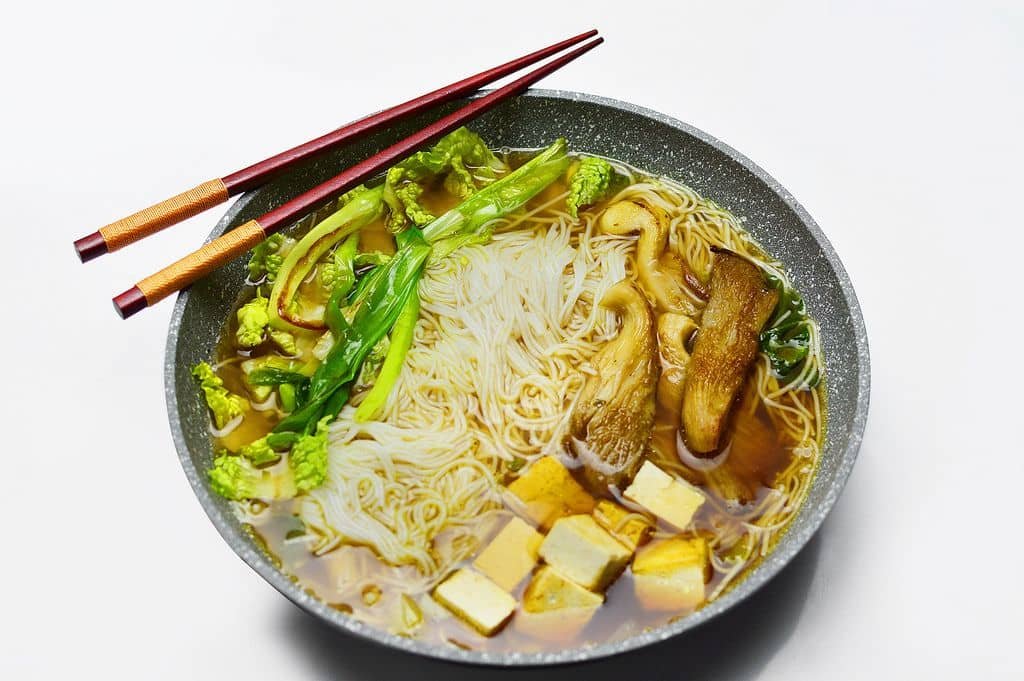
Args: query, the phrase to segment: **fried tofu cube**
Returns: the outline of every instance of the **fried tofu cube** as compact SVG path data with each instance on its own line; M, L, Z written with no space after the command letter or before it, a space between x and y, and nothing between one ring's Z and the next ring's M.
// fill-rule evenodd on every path
M595 520L614 537L629 548L635 551L639 545L645 542L653 529L652 525L637 514L632 513L627 509L616 503L606 500L599 500L596 505L592 514Z
M694 515L705 499L702 493L688 483L677 480L649 461L645 461L631 484L623 493L626 498L642 506L661 519L682 530L688 527Z
M563 575L586 589L593 591L603 591L621 572L629 561L632 552L597 524L591 515L573 515L556 521L540 548L540 556Z
M587 590L564 577L550 566L542 566L525 589L522 612L517 615L514 625L516 629L545 640L566 640L572 638L584 628L604 601L604 596Z
M499 631L512 615L516 607L516 601L512 596L486 577L469 569L459 569L434 589L434 598L461 619L485 636L490 636Z
M655 610L679 610L693 608L701 604L705 597L705 584L710 580L711 572L710 554L706 540L702 537L692 538L675 537L670 539L653 543L640 549L633 560L632 568L635 594L638 601L646 607Z
M594 499L571 475L569 471L553 456L545 456L535 462L517 479L508 486L508 490L518 501L517 505L525 515L544 530L548 530L557 519L570 515L590 513L594 506Z
M532 571L538 560L538 551L544 537L520 518L514 516L502 529L473 562L474 567L488 577L504 590L511 591Z

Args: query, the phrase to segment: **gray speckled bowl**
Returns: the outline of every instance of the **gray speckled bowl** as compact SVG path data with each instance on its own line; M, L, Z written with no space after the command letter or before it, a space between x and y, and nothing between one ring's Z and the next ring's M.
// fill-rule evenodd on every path
M670 625L614 643L542 654L493 654L429 645L376 630L310 597L272 564L241 528L225 502L210 492L204 475L212 456L207 413L188 368L212 355L222 325L244 280L244 259L239 259L178 296L169 331L165 367L166 395L173 438L186 475L210 519L233 550L275 588L306 611L339 630L405 651L461 662L500 665L556 664L591 659L631 650L678 635L724 612L762 586L792 559L818 529L840 493L854 464L867 417L869 394L869 358L865 327L854 291L841 262L817 224L785 189L748 159L715 138L674 119L624 102L570 92L534 90L483 116L471 126L495 146L540 147L560 135L568 138L572 149L620 159L642 169L679 180L745 218L748 231L787 267L814 317L820 322L827 367L827 435L820 468L805 504L772 553L735 588L700 611ZM238 200L214 228L210 238L261 214L432 120L436 115L416 119L319 160Z

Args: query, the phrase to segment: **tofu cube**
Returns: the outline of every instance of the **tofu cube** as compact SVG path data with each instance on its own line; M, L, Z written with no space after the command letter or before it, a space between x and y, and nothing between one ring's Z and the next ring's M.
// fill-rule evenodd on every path
M594 508L594 500L571 475L569 471L553 456L546 456L532 463L524 474L510 484L507 489L515 498L512 505L546 531L560 518L571 515L588 513Z
M516 607L516 601L512 596L486 577L469 569L459 569L434 589L434 598L461 619L485 636L490 636L497 632L510 618Z
M523 609L517 616L513 626L518 630L538 638L563 641L573 638L585 627L604 600L603 596L587 590L564 577L549 566L543 566L536 573L524 592Z
M520 518L514 516L502 529L473 562L474 567L488 577L504 590L511 591L532 571L538 560L538 551L544 537Z
M702 493L688 483L677 480L650 462L645 461L633 481L623 493L626 498L642 506L661 519L682 530L688 527L694 515L705 499Z
M653 543L640 549L633 560L632 568L635 594L638 601L647 608L655 610L680 610L693 608L701 604L705 597L705 585L711 576L710 553L705 538L688 538L676 537Z
M614 537L629 548L635 551L640 544L646 542L653 528L651 524L638 514L633 513L620 505L607 500L599 500L596 505L592 514L595 520Z
M590 591L603 591L621 572L629 561L632 552L597 524L591 515L573 515L556 521L540 548L540 556L561 574Z

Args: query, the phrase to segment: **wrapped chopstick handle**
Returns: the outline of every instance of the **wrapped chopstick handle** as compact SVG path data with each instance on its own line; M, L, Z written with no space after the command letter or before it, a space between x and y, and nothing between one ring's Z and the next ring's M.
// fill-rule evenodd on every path
M207 182L108 225L94 233L76 241L75 246L81 260L85 262L105 253L117 250L226 201L229 197L228 189L222 180L218 178Z
M124 318L158 302L229 262L259 244L266 236L263 226L254 219L211 241L192 253L154 274L140 281L133 287L113 299L115 309Z

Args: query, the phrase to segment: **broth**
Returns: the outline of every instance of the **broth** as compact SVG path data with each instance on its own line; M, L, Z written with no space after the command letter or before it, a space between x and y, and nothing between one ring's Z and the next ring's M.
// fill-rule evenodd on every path
M634 595L634 578L630 567L605 591L606 601L583 628L541 627L519 608L506 627L491 637L482 636L435 601L426 588L411 594L406 585L423 582L413 565L386 565L369 547L343 543L320 556L311 551L318 538L309 534L299 516L298 500L272 502L239 502L240 513L254 536L278 562L281 569L318 598L345 613L390 632L434 643L498 652L541 652L618 640L676 620L693 610L657 611L644 607ZM770 380L760 368L750 373L732 417L724 462L711 472L685 464L694 457L686 451L679 433L679 415L658 406L648 459L669 472L676 473L703 491L708 499L695 516L692 534L709 538L713 551L713 575L705 590L709 601L737 582L776 542L781 534L750 530L776 509L777 486L785 486L787 494L798 496L813 476L815 460L800 448L807 446L793 438L766 404L758 382ZM231 344L236 324L233 314L218 348L218 372L231 392L247 394L241 360L274 352L269 343L241 354ZM233 451L270 431L281 417L276 410L250 411L238 428L215 442L217 446ZM361 230L360 251L395 252L395 241L380 218ZM422 204L437 216L459 202L437 183L422 195ZM557 202L569 189L562 179L531 200L519 213L526 214ZM480 549L513 513L508 507L491 512ZM821 384L792 397L811 411L821 402ZM318 333L298 333L301 360L310 360ZM679 531L657 520L655 538L679 535ZM528 578L524 579L511 593L520 604ZM819 444L824 424L815 421L810 425ZM636 263L631 255L625 269L635 281ZM500 476L505 483L517 476L505 469ZM508 157L513 167L523 158L514 154ZM750 556L740 565L733 560L741 554ZM253 296L251 286L238 305ZM312 290L312 276L302 285ZM449 568L469 565L467 559ZM599 214L604 203L591 209Z

